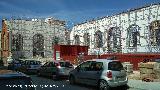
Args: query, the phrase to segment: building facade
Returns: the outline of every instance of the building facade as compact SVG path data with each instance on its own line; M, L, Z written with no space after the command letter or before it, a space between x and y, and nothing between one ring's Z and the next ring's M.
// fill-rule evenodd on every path
M6 67L7 63L7 57L9 57L9 51L10 53L9 46L9 32L7 30L7 25L5 21L6 20L2 20L2 25L1 38L1 57L3 61L3 63Z
M112 53L159 53L160 51L160 4L151 4L153 5L144 6L139 8L133 9L117 14L111 16L107 16L94 20L87 21L83 23L75 25L72 29L70 37L71 39L71 44L75 45L86 45L90 47L89 50L89 54L94 54L101 53L99 54Z
M32 19L28 20L24 19L18 19L4 20L4 24L6 25L6 28L3 30L8 32L8 50L13 58L32 58L37 57L48 58L52 58L53 56L53 45L56 44L64 44L64 45L68 43L66 39L66 32L69 32L66 30L65 21L62 21L51 18L46 18L48 19ZM4 32L2 30L2 49L4 49L3 43L5 42L3 38L6 38L3 35ZM4 25L3 26L4 28Z

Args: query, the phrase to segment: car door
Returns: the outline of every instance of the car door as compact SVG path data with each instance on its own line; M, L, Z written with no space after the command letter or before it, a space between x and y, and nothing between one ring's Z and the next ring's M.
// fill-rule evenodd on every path
M86 75L90 76L86 79L88 79L87 82L88 80L87 84L92 85L97 85L99 79L100 79L102 72L103 68L103 64L104 63L100 62L93 61L90 66L90 68L86 73Z
M88 77L91 77L87 74L89 73L87 72L89 69L91 61L86 61L88 62L85 62L78 66L78 69L76 75L77 73L76 77L77 75L77 82L87 84L88 80Z
M64 66L61 66L62 70L63 68L64 74L65 75L69 75L69 72L74 69L73 65L69 62L64 62Z
M51 70L52 66L51 66L53 62L49 62L47 66L46 65L45 74L46 76L50 76L51 74Z
M48 67L47 68L47 76L57 75L56 74L57 70L56 66L54 62L50 62Z
M49 65L49 62L47 62L42 66L41 67L39 70L39 71L41 75L46 75L44 76L48 75L46 73L47 66Z

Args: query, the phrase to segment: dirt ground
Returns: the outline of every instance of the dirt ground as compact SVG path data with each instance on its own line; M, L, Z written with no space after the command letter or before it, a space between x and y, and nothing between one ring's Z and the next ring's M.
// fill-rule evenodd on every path
M133 73L128 73L128 79L139 80L140 80L140 72L138 71L133 71Z
M133 71L133 73L128 73L128 79L137 80L142 80L140 77L140 72L138 71ZM160 79L153 79L152 83L153 82L160 82Z

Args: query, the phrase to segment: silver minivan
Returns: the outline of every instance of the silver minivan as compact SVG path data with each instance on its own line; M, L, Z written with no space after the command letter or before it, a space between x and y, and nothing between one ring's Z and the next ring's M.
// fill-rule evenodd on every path
M69 80L70 84L79 83L90 85L96 86L101 90L109 90L110 88L111 87L124 86L122 85L127 86L128 80L126 72L123 67L123 66L120 61L116 60L100 59L95 59L91 60L88 60L84 62L79 65L73 70L69 73Z

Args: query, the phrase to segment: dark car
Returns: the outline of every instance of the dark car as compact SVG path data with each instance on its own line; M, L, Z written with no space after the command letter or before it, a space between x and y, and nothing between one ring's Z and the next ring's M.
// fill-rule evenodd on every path
M54 78L52 79L56 79L68 77L70 71L74 69L74 66L68 61L57 61L59 60L55 61L47 62L42 66L40 67L42 68L39 68L37 73L39 77L40 76L48 76Z
M11 61L8 65L8 69L11 70L16 70L17 72L18 68L22 67L21 66L23 61L21 60L15 60Z
M41 66L41 62L36 60L25 60L22 64L22 65L19 69L19 71L30 74L32 73L33 74L37 73L37 71Z
M36 89L33 85L33 83L30 77L20 72L13 71L9 70L0 70L0 90L36 90Z

